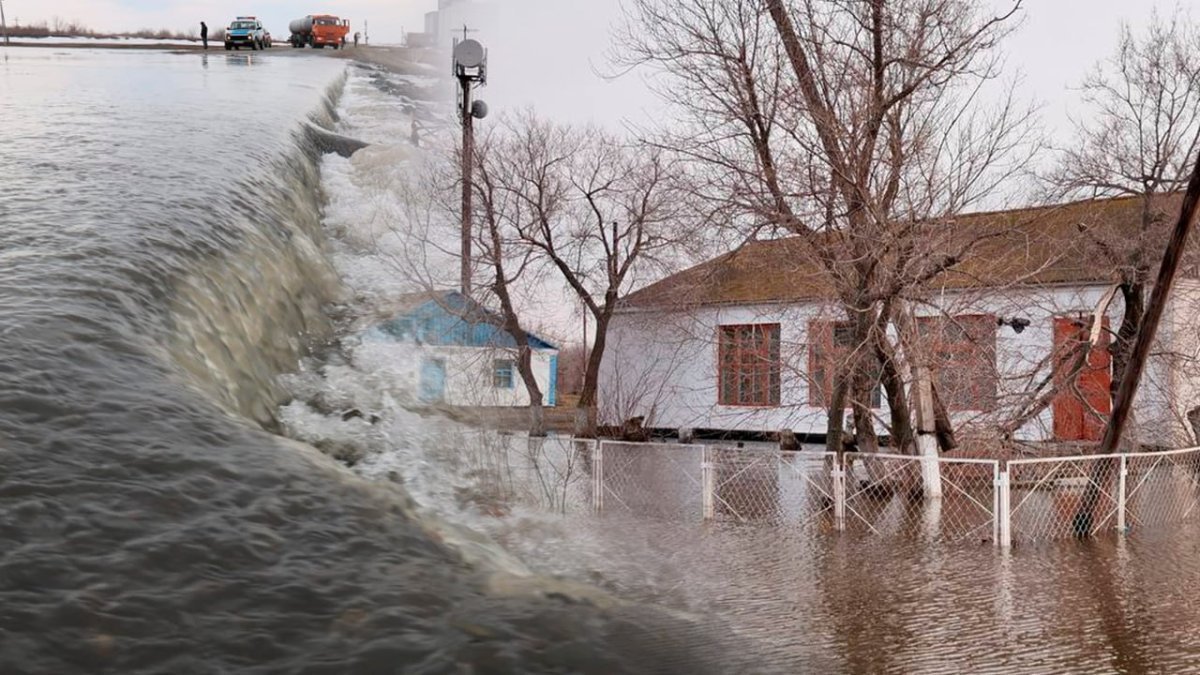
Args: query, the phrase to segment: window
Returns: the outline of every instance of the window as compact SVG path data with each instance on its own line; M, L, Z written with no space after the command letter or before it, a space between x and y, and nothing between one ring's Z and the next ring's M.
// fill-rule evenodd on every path
M995 363L996 319L991 315L965 315L952 317L921 317L916 320L923 348L927 354L935 385L944 404L949 410L991 410L995 405L997 394L997 373Z
M500 389L510 389L514 388L514 375L515 361L507 359L498 359L493 362L493 369L492 376L493 388Z
M859 345L855 344L852 324L847 321L811 321L808 328L809 342L809 405L827 409L831 402L835 375L846 369L848 361ZM873 384L870 404L874 409L881 406L882 392L879 384L881 369L872 351L870 369ZM851 407L848 397L846 407Z
M718 401L721 405L744 406L778 406L780 402L781 377L780 356L780 324L756 324L748 325L720 326L719 331L719 380Z

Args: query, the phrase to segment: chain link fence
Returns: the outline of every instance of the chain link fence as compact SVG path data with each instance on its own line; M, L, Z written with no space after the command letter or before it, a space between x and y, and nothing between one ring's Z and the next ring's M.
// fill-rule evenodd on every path
M517 506L559 514L584 514L592 511L591 487L592 483L591 464L596 445L595 441L557 437L547 438L505 434L483 433L470 445L471 450L459 459L466 464L465 476L472 481L471 488L464 492L467 499L486 512L498 514Z
M703 522L775 526L814 534L837 531L883 536L901 536L939 542L1013 544L1131 532L1197 519L1200 508L1200 448L1165 452L1003 460L908 456L877 453L835 453L664 443L593 442L562 438L501 437L479 469L497 500L553 512L653 519L684 523Z
M931 458L882 454L846 454L845 461L847 482L845 506L849 528L882 535L905 535L940 541L996 542L997 534L997 482L1000 472L998 460Z
M1162 452L1016 460L1008 462L1012 509L1009 516L1014 541L1033 542L1062 538L1094 536L1110 530L1124 533L1179 523L1196 518L1196 506L1200 501L1200 448Z

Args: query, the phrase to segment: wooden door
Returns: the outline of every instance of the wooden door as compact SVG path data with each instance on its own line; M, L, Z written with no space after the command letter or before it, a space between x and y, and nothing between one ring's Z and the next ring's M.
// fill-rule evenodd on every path
M1089 339L1091 317L1056 317L1054 321L1054 381L1056 393L1053 403L1054 439L1064 441L1081 440L1100 441L1111 410L1111 354L1107 317L1099 343L1090 350L1087 361L1071 383L1067 381L1075 361L1076 349Z

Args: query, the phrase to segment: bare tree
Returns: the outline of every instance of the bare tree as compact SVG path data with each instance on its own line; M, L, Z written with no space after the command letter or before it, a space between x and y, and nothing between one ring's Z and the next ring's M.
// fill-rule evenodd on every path
M999 191L1027 156L1031 112L1016 105L1011 90L993 91L998 73L996 45L1014 27L1020 0L999 15L991 15L985 3L973 0L631 0L621 62L633 67L647 64L660 72L659 86L680 112L679 128L654 134L656 144L682 157L694 182L692 192L755 233L764 229L800 235L810 246L808 261L823 271L846 321L853 346L836 372L828 402L827 445L840 452L845 409L851 407L859 446L876 446L870 400L876 381L882 381L891 408L890 435L904 445L912 438L912 425L900 360L906 350L887 330L906 310L901 300L969 256L977 239L946 225L956 215Z
M530 215L521 222L519 237L555 272L594 318L594 334L576 414L575 434L594 437L596 429L597 385L610 322L618 302L639 278L651 276L650 268L673 254L672 247L678 244L674 207L669 198L668 164L662 152L654 148L637 149L601 129L553 125L527 113L506 124L509 140L496 178Z
M1122 319L1110 348L1113 359L1111 391L1116 393L1135 338L1142 324L1149 282L1179 203L1178 194L1186 185L1194 156L1200 148L1200 55L1195 48L1200 42L1200 31L1178 13L1166 20L1155 14L1144 35L1136 36L1127 25L1122 27L1118 48L1113 56L1097 65L1081 86L1087 115L1075 123L1075 140L1061 151L1060 165L1052 180L1063 194L1082 197L1103 196L1129 196L1141 202L1140 229L1137 236L1105 227L1104 223L1080 223L1080 229L1096 255L1115 269L1117 287L1123 302Z
M530 336L520 318L513 295L513 286L529 279L534 261L533 251L519 242L519 234L530 225L524 220L534 213L520 198L498 182L498 177L511 168L504 159L509 150L504 140L493 133L476 146L476 176L473 182L478 224L475 265L483 265L487 270L484 283L499 303L503 330L514 338L517 349L516 367L528 393L531 437L546 435L544 416L543 395L533 369Z

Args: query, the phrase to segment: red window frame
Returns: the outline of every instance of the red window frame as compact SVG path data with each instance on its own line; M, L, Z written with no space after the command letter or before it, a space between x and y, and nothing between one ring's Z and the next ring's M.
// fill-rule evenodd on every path
M780 323L766 324L750 324L722 325L718 329L718 405L745 407L778 407L781 400L781 390Z
M969 315L917 317L917 327L921 340L921 348L925 351L939 395L948 410L973 411L985 412L994 409L997 400L999 380L995 358L997 323L994 315L968 314Z
M837 369L845 364L851 354L853 345L838 344L846 340L837 340L835 336L851 329L851 322L843 320L810 320L808 326L808 402L811 407L828 408L831 401L834 374ZM871 407L876 410L882 406L882 392L878 370L873 378L876 384L872 390ZM847 398L846 408L852 407L851 401Z

